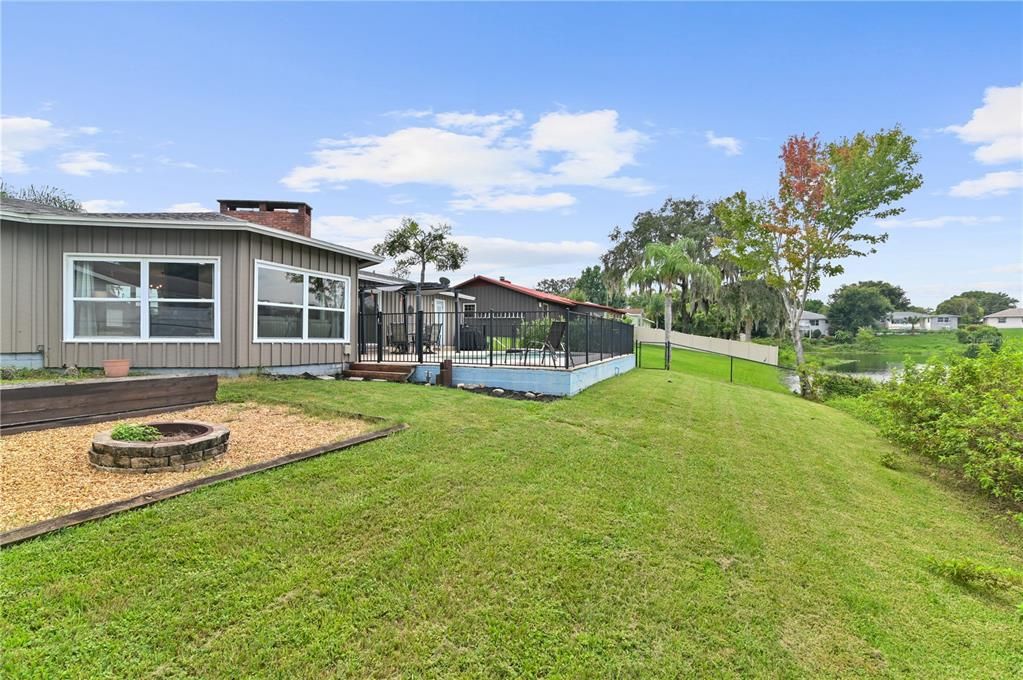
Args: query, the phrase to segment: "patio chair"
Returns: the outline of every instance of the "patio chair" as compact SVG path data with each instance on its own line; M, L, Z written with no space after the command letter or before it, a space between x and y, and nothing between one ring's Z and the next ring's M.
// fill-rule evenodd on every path
M543 341L526 341L523 346L526 351L522 352L523 364L525 364L530 349L537 349L541 350L541 365L543 365L549 353L553 365L558 366L557 355L557 351L565 351L568 355L570 366L573 362L571 356L563 341L567 325L567 321L552 321L546 337Z
M398 322L389 324L389 330L386 341L387 345L394 348L397 353L404 353L408 352L409 345L408 336L408 332L404 323Z
M440 347L441 343L441 333L443 328L443 324L428 324L424 330L424 351L432 353Z

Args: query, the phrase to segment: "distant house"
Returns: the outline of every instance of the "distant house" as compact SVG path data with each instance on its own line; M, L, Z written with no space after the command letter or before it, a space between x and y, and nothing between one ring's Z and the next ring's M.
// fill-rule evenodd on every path
M624 316L623 310L608 306L591 302L581 302L513 283L502 276L497 279L485 276L476 276L453 287L461 293L466 294L475 298L475 306L472 310L477 316L483 316L490 310L500 310L502 314L516 313L527 314L535 314L539 312L569 312L620 319Z
M884 322L884 326L887 330L906 331L920 330L925 331L939 331L954 330L958 328L958 316L946 314L934 315L910 311L897 311L889 314Z
M632 324L636 327L648 328L654 325L652 320L644 316L644 309L637 307L629 307L622 310L624 312L624 316L632 321Z
M812 337L815 331L819 331L819 335L825 336L829 334L829 323L827 317L821 314L809 311L804 311L799 323L799 329L804 337Z
M1004 329L1006 328L1015 329L1023 328L1023 308L1010 308L986 316L982 319L984 324Z

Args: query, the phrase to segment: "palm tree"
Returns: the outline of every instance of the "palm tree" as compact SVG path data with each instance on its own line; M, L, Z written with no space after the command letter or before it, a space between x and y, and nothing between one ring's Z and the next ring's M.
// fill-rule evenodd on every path
M671 333L673 319L672 304L673 295L676 288L681 286L685 290L716 291L720 285L720 274L715 268L698 262L694 255L698 248L697 242L689 238L681 238L668 245L661 243L648 243L645 247L642 263L629 273L629 283L638 286L643 290L652 290L656 285L664 296L665 365L670 367L671 355Z

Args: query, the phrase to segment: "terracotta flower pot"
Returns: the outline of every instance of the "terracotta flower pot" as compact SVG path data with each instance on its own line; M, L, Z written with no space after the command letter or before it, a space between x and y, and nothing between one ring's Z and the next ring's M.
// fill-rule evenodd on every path
M127 376L130 368L130 361L127 359L114 359L103 361L103 367L106 377L123 377Z

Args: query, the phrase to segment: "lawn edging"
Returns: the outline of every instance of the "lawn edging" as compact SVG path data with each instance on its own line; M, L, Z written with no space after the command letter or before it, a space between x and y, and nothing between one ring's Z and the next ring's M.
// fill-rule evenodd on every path
M141 508L209 486L329 453L343 450L388 437L409 428L404 422L393 426L324 445L235 469L196 479L180 484L144 494L78 511L0 533L0 548L9 546L50 533L126 511Z

